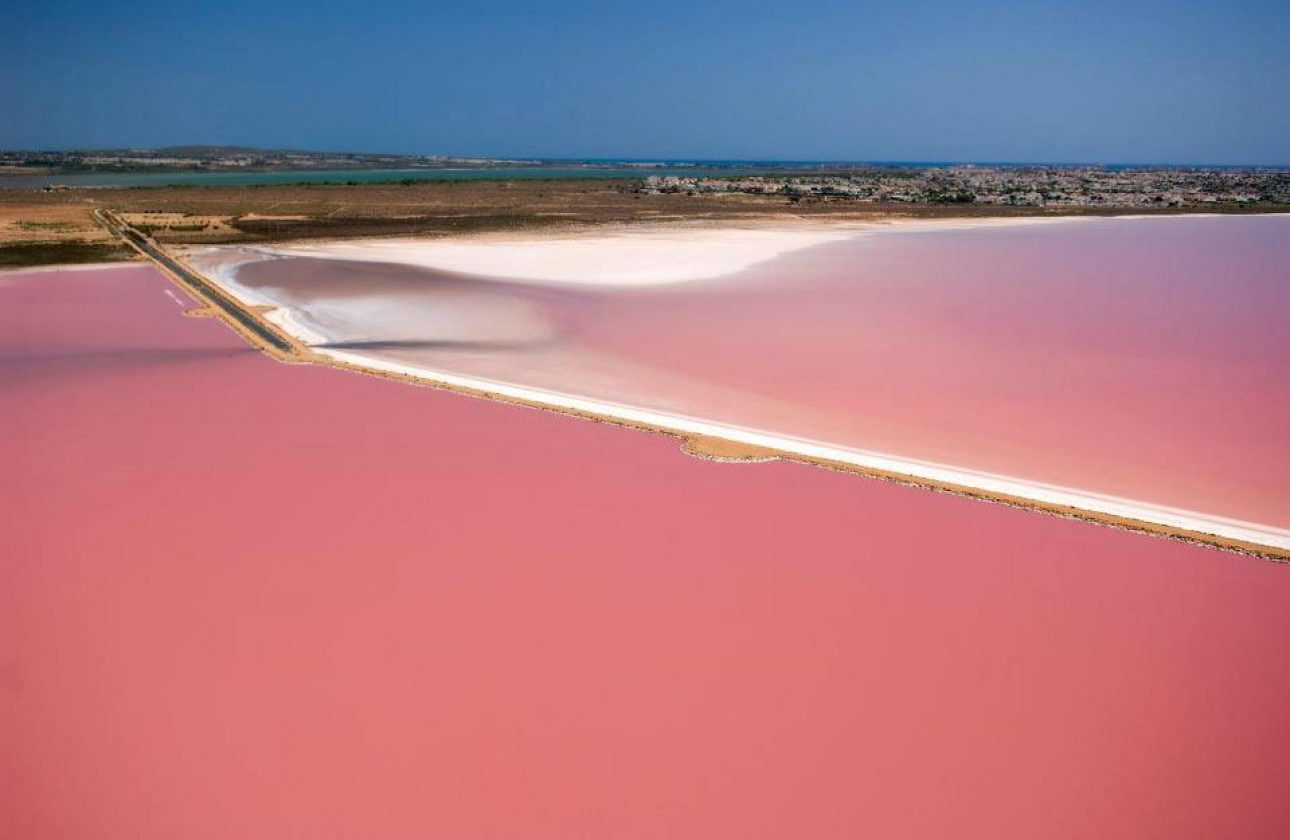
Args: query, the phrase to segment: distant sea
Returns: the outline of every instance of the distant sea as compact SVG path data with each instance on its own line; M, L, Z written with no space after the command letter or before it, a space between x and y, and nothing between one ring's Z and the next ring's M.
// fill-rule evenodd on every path
M323 170L292 170L229 172L96 172L36 175L16 175L0 177L0 189L37 189L53 185L76 187L250 186L263 185L373 183L416 181L571 179L579 178L638 179L651 175L686 177L717 175L764 174L772 168L784 168L767 164L746 163L734 165L705 164L645 166L625 164L522 166L500 166L400 169ZM823 164L794 164L791 168L822 168Z
M847 161L771 160L643 161L620 159L554 161L543 166L469 166L434 168L376 169L317 169L229 172L91 172L39 175L0 175L0 189L38 189L53 185L77 187L252 186L259 185L380 183L421 181L569 179L599 178L608 179L640 179L651 175L684 177L765 175L878 166L916 169L957 165L964 162L932 161ZM1132 164L1100 164L1110 170L1167 168L1171 165ZM1049 164L993 162L975 164L981 166L1083 166L1099 164ZM1248 167L1219 165L1204 168L1235 169Z

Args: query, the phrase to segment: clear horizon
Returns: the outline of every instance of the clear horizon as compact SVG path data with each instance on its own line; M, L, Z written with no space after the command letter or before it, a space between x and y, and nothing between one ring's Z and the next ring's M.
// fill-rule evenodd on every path
M1040 3L931 0L896 9L887 4L811 2L787 10L769 2L685 4L669 2L616 10L588 2L562 2L535 9L509 0L421 5L399 2L354 8L340 3L255 5L238 1L211 8L153 10L132 0L112 6L18 1L0 35L0 76L17 82L0 87L0 146L10 149L141 148L199 144L503 158L680 160L925 161L1281 166L1290 165L1290 110L1279 106L1290 78L1290 7L1263 0L1236 3L1093 0L1071 10Z
M911 167L966 166L1003 167L1015 166L1189 168L1243 168L1288 169L1290 164L1225 161L1194 162L1111 160L968 160L834 159L793 157L773 158L630 157L626 156L546 156L518 154L505 156L494 156L467 153L451 154L436 152L399 152L377 149L278 147L257 146L243 143L215 144L193 142L155 146L92 147L78 146L37 148L15 147L0 148L0 152L9 153L21 152L65 154L99 152L154 152L190 148L233 149L271 153L295 153L329 155L352 155L439 158L455 161L481 160L493 162L595 164L656 164L669 167L763 165L786 166L797 164L813 166L906 166Z

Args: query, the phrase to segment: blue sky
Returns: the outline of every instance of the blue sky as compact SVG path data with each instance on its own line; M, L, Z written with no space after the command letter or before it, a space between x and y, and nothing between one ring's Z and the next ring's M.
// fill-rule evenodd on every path
M1184 0L1049 2L813 2L509 2L222 2L164 5L123 0L109 4L10 0L0 30L0 146L57 148L211 143L323 149L513 156L1237 163L1290 164L1290 2Z

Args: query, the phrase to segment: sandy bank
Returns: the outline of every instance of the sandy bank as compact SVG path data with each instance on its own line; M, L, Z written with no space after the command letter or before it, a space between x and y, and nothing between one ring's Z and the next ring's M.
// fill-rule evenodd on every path
M120 261L89 263L70 263L45 265L0 267L0 276L4 276L68 272L117 270L131 267L132 264L138 266L144 265L144 263L130 260L118 260Z

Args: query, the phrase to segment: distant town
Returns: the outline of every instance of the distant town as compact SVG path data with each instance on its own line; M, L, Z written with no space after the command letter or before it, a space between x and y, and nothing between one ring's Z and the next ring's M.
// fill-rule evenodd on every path
M407 178L433 177L436 170L467 169L476 177L506 179L508 171L549 169L553 178L576 178L606 170L633 183L625 189L640 195L703 195L716 198L746 196L781 198L790 202L892 205L963 205L1030 208L1074 208L1075 213L1105 209L1285 208L1290 202L1290 168L950 164L942 165L721 161L669 161L509 159L423 155L272 150L235 146L192 145L147 149L32 151L0 150L0 175L57 175L85 173L191 173L282 172L321 173L369 170L374 175L363 180L399 182ZM0 189L19 184L0 177ZM63 189L56 181L45 189Z
M1052 165L882 164L723 161L525 160L272 150L222 146L184 146L137 150L0 151L0 268L127 259L134 253L106 230L96 212L107 208L164 246L383 236L440 236L609 224L734 220L932 218L1179 213L1290 213L1290 168L1060 166Z
M941 167L860 167L843 172L815 175L733 177L646 177L638 190L644 194L710 194L784 196L791 200L833 200L869 203L960 204L1036 207L1176 208L1212 205L1284 205L1290 202L1290 171L1284 169L1188 168L1113 168L1089 166L1006 166L954 165Z

